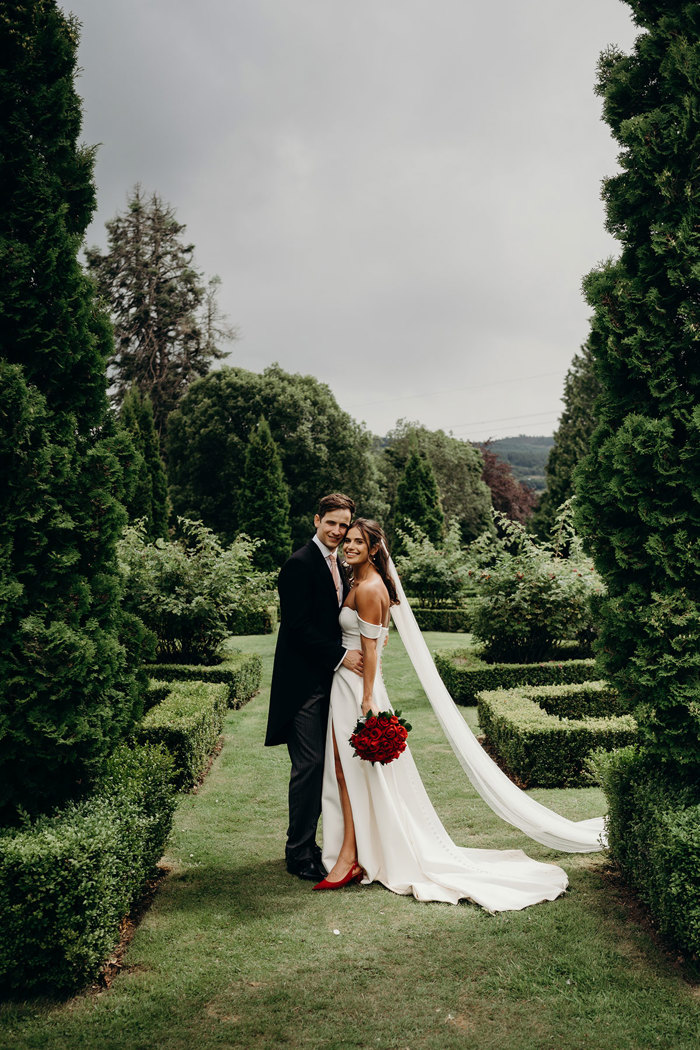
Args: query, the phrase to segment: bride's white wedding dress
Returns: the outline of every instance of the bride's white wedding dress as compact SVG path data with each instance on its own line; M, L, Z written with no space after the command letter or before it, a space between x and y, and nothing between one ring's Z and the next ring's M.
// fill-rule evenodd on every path
M335 768L332 734L334 730L353 813L359 862L367 873L365 883L377 881L398 894L411 894L419 900L456 903L461 899L470 899L490 911L517 910L536 903L557 898L568 886L567 874L557 866L533 860L520 850L501 851L459 847L452 842L430 802L408 747L396 761L383 766L355 758L348 740L361 713L363 686L361 677L342 667L335 674L332 688L323 784L323 861L329 871L335 864L342 844L344 827ZM373 696L380 710L391 709L381 672L381 655L388 628L365 623L352 608L344 607L339 614L345 648L361 649L361 635L377 640L379 658Z

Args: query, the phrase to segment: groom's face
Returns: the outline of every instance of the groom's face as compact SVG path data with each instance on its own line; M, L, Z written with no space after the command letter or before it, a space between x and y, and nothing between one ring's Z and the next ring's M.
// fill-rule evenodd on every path
M335 550L344 538L351 520L351 512L347 509L334 509L327 512L322 518L315 514L314 523L318 540L331 550Z

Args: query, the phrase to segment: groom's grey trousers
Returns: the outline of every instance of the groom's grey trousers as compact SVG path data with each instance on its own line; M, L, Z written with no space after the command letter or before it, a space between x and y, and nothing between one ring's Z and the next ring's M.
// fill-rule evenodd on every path
M292 765L289 786L289 826L287 834L286 860L301 861L313 858L316 854L316 832L321 810L322 780L329 706L329 692L319 690L310 696L297 713L288 734L287 745Z

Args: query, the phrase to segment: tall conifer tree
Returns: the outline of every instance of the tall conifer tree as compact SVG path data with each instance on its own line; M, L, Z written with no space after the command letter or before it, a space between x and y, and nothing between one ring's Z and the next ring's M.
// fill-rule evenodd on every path
M152 405L148 395L141 395L134 386L125 396L119 414L121 423L128 432L134 445L136 481L125 501L130 520L145 519L147 533L152 539L168 537L168 510L167 479L164 465L160 455L160 443L155 429Z
M139 395L135 388L125 394L119 413L119 421L130 438L133 449L133 457L131 473L131 484L127 486L124 503L130 521L143 520L149 537L153 535L152 500L152 483L144 455L139 418Z
M105 363L111 344L110 324L94 305L92 287L76 258L95 203L91 151L78 147L82 109L73 85L78 35L76 21L61 14L54 0L28 0L3 6L0 63L0 153L3 157L3 192L0 198L0 446L2 542L0 546L0 819L10 819L17 808L40 810L75 792L133 723L139 709L140 691L135 672L141 624L123 615L115 542L125 522L118 441L114 439L107 414Z
M483 478L484 462L481 450L469 442L457 438L440 430L432 431L414 422L400 419L385 438L377 441L378 463L383 476L383 491L390 504L390 508L395 508L398 485L412 451L417 448L428 459L436 480L440 504L446 519L456 518L460 527L462 542L467 543L475 539L484 531L492 528L491 510L492 502L490 490ZM380 516L393 546L395 522L392 509L389 514Z
M548 538L554 526L558 510L564 502L574 494L574 473L579 463L590 452L590 441L595 425L595 401L600 392L600 384L596 374L590 345L585 343L579 354L575 355L566 376L563 397L564 407L545 468L547 486L535 510L530 526L541 538Z
M291 537L288 492L284 477L280 456L266 419L261 416L257 425L251 432L246 452L243 484L240 495L241 507L241 530L253 538L260 538L265 542L255 552L254 563L262 570L278 569L291 553Z
M119 403L134 384L151 398L158 436L164 436L168 415L177 405L190 384L210 370L212 362L225 356L220 344L235 337L234 329L227 324L217 305L218 277L206 282L194 265L194 246L184 240L185 225L176 220L175 210L155 192L148 199L138 184L129 196L127 211L107 221L108 247L104 253L94 246L87 251L88 264L110 309L115 333L115 345L109 361L110 373Z
M622 244L621 256L589 273L584 290L594 310L591 345L602 390L591 451L580 471L579 520L609 591L601 611L599 655L605 673L625 698L636 702L643 746L671 775L700 773L700 277L700 4L657 0L630 0L635 22L643 29L629 57L612 48L601 57L597 90L604 100L604 117L621 146L621 172L604 183L608 228Z
M148 395L142 395L140 399L139 426L143 445L142 450L151 480L153 537L168 538L168 522L170 511L167 476L161 452L161 446L156 428L152 401Z
M438 544L444 535L445 522L434 472L429 459L414 446L408 459L403 473L397 487L397 496L395 508L395 528L409 532L411 523L419 527L434 544ZM398 538L396 547L401 550L401 542Z

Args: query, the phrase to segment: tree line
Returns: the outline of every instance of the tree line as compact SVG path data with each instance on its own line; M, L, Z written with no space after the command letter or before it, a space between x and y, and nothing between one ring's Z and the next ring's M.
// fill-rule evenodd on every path
M218 277L207 280L194 263L194 246L185 240L185 227L156 192L148 198L137 184L129 196L125 212L108 221L106 250L91 247L86 262L113 326L115 340L107 361L112 401L135 446L136 487L126 504L131 519L145 518L150 536L163 536L173 514L200 519L228 542L242 531L266 541L256 554L260 567L275 567L309 532L309 512L320 492L340 488L353 492L364 512L382 519L396 544L409 520L431 535L456 518L465 544L491 525L491 507L522 523L529 519L538 500L534 492L515 478L511 467L486 444L479 446L402 419L386 437L377 440L338 406L329 388L311 376L291 375L274 364L259 374L233 367L216 367L235 331L217 305Z

